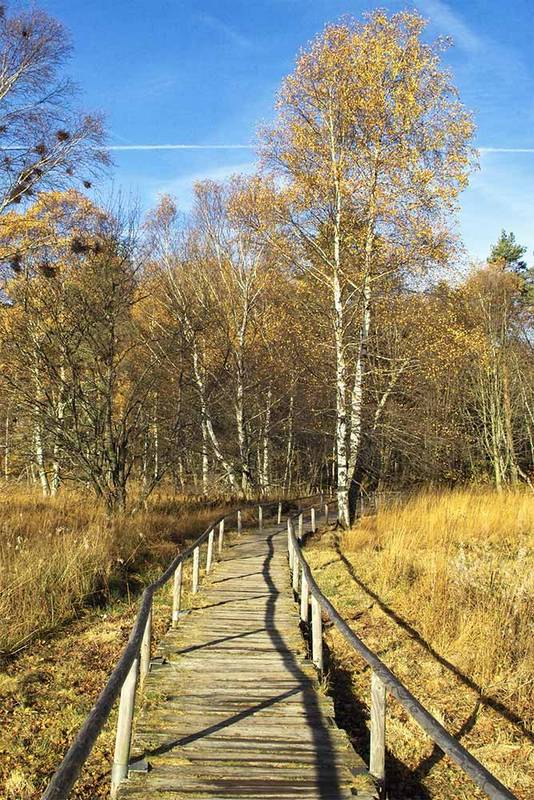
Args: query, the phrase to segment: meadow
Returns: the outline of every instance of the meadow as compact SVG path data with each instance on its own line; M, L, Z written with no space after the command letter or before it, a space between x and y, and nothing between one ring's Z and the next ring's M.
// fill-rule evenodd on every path
M141 588L153 579L184 544L190 542L230 506L224 501L207 502L200 498L182 496L163 491L155 492L142 512L110 518L90 494L66 489L57 497L43 499L37 491L4 487L0 500L0 613L3 623L0 632L0 726L3 732L0 744L0 795L8 800L36 800L105 683L126 641L137 610L137 601ZM113 713L74 792L73 799L108 797L115 717ZM157 642L167 627L170 613L170 592L162 591L157 596L154 617L154 634ZM183 603L187 603L188 574L186 569Z
M534 583L534 496L527 491L462 490L427 491L390 501L346 531L331 526L310 539L306 553L322 588L357 633L387 663L422 703L522 800L527 800L534 773L533 700L534 648L532 634ZM0 681L0 724L4 732L0 746L0 787L7 800L37 800L47 780L108 676L128 636L136 611L139 592L187 541L191 540L228 507L223 500L207 504L201 500L160 491L140 513L111 518L82 492L65 490L59 497L44 499L32 491L6 488L0 500L0 610L2 617ZM389 791L391 799L445 797L472 800L484 797L426 738L400 707L389 701L387 726ZM325 690L334 693L338 722L346 727L358 752L367 755L369 672L331 627L325 626L328 661ZM113 714L72 797L107 797L115 720ZM161 591L155 607L155 638L159 640L169 621L170 595Z
M534 495L528 491L497 492L490 490L468 489L451 491L427 491L391 502L347 531L328 530L308 544L308 557L322 588L356 632L374 650L420 700L468 749L519 796L527 800L534 776L533 724L534 720L533 684L534 666L533 616L534 578ZM453 797L465 800L484 796L429 741L396 703L390 700L387 722L391 797L436 797ZM331 657L328 683L337 695L337 712L359 750L366 752L367 740L369 673L363 664L331 627L326 634Z

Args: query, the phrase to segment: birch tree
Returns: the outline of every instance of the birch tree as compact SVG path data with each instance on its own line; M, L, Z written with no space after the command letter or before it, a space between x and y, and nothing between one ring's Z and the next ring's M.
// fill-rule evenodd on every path
M70 238L61 239L61 225L56 225L56 258L51 244L45 253L34 253L6 286L11 305L2 316L1 340L5 381L19 404L34 422L35 460L44 493L51 489L45 461L53 457L53 479L57 489L61 477L60 458L70 479L90 484L111 514L126 509L128 483L137 458L136 446L144 409L151 403L154 377L151 352L146 347L132 310L139 301L139 263L136 257L135 226L129 217L114 216L93 208L83 199L83 206L87 215L83 232L70 230Z
M286 78L278 97L276 124L262 131L261 144L264 166L283 179L281 193L288 228L301 248L302 266L330 296L332 339L335 351L335 363L337 492L340 524L350 524L349 492L363 433L362 405L366 391L367 343L373 325L373 299L384 277L393 271L404 275L445 258L450 246L446 219L454 212L456 198L466 183L472 156L469 141L473 131L472 119L460 103L448 72L440 66L441 43L427 44L421 39L426 22L416 14L405 12L390 16L378 10L361 23L353 21L330 25L299 58L293 74Z
M462 297L468 307L467 314L471 324L476 345L473 351L472 370L470 374L470 383L472 387L474 412L480 427L482 445L491 464L495 486L499 491L507 483L517 483L519 477L526 477L519 458L521 438L524 434L525 423L529 432L529 405L525 403L524 382L519 355L528 341L521 343L523 327L528 314L532 326L532 314L524 304L523 281L520 275L507 269L504 260L494 260L472 274L463 288Z
M247 196L247 180L235 177L223 185L208 181L196 186L195 222L206 247L206 277L213 300L212 305L213 312L225 337L230 357L229 362L234 390L235 425L239 462L238 466L243 496L249 496L257 480L254 472L249 393L253 387L257 392L259 387L254 385L250 361L255 342L258 338L258 315L266 312L263 306L269 277L270 265L265 243L258 238L241 213L242 198Z
M214 342L221 339L215 324L212 287L206 277L208 257L205 245L194 225L187 225L181 220L174 200L168 196L163 196L158 207L148 218L146 225L149 236L148 240L158 277L151 287L156 307L151 310L160 331L174 329L177 333L176 341L181 337L186 349L200 414L202 474L203 490L208 490L208 448L220 466L232 492L237 492L236 471L232 460L224 451L217 433L211 399L215 384L212 353ZM167 350L160 353L160 358L172 372L175 364L175 355Z

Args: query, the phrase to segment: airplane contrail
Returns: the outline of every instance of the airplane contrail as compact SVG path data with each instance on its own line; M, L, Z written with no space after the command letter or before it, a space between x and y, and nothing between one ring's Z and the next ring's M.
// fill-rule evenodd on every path
M534 148L516 148L494 147L478 147L479 152L486 153L534 153Z
M111 151L144 151L187 150L254 150L256 146L252 144L180 144L140 144L104 145L94 149L105 149ZM512 154L517 153L534 154L534 147L515 148L499 147L486 147L482 146L475 149L482 153L507 153ZM14 145L0 147L0 153L2 150L9 151L21 151L26 149L26 147Z
M139 144L109 145L105 145L94 146L93 149L98 150L121 151L147 151L170 150L226 150L255 149L255 145L251 144ZM5 146L0 146L0 153L3 151L23 151L28 150L28 147L20 145L9 145Z
M250 144L135 144L129 145L109 145L106 149L113 151L133 151L156 150L199 150L228 149L232 150L239 149L254 149L254 145Z

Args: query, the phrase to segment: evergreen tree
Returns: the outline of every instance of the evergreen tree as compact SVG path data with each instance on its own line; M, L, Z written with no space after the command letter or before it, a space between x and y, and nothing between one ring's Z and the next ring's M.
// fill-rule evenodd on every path
M491 263L504 262L504 266L516 272L524 272L527 267L526 262L521 259L526 252L527 248L517 243L513 232L508 233L503 229L498 241L492 248L488 261Z
M529 305L534 303L534 268L528 268L526 263L522 258L525 254L528 248L517 243L513 232L508 233L503 229L498 241L492 248L488 261L491 264L502 264L504 268L516 273L521 279L521 294L524 299Z

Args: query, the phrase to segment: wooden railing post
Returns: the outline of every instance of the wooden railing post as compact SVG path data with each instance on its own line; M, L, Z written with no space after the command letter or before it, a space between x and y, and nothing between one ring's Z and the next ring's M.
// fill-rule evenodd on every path
M291 537L292 523L289 517L287 520L287 530L288 550L289 566L292 571L293 565L293 557L294 559L293 546Z
M382 793L384 792L385 782L385 735L386 713L386 690L385 686L373 670L371 676L371 698L370 721L370 773L378 782Z
M140 650L140 683L142 689L146 678L148 674L150 666L151 650L152 624L152 604L149 612L147 618Z
M261 505L259 505L258 508L258 527L261 532L263 528L263 509Z
M328 523L329 515L329 507L328 503L325 503L324 505L325 525L329 524Z
M115 743L114 758L111 779L111 797L115 799L120 782L127 776L130 751L133 716L134 712L136 686L137 682L138 659L135 658L128 673L121 690Z
M194 547L193 556L193 561L192 584L192 593L194 594L198 592L199 586L199 580L200 558L200 546Z
M175 628L177 627L180 614L181 602L182 573L183 569L183 565L181 561L174 572L173 589L173 597L172 620L172 627Z
M303 536L303 512L300 512L298 516L298 539L301 540Z
M224 518L220 521L219 525L218 546L218 551L220 557L223 551L225 522Z
M213 557L214 530L212 529L208 535L208 540L206 562L206 574L209 574L212 565Z
M322 625L321 608L319 602L312 593L311 601L312 611L312 659L319 672L322 673L323 669L323 657L322 634Z
M298 597L299 577L300 563L295 552L293 552L293 563L292 568L293 566L292 577L292 587L294 592Z
M493 775L453 736L444 727L358 637L319 589L296 542L292 518L287 518L289 560L294 581L294 569L302 568L300 603L301 620L309 620L308 598L311 602L312 659L318 670L323 671L322 608L348 643L371 668L370 759L369 770L383 789L385 780L386 687L408 714L443 752L493 800L516 800L515 796ZM68 797L117 699L120 694L111 781L111 797L116 798L120 783L128 774L136 691L140 662L142 676L146 675L150 654L150 633L153 592L173 579L173 598L172 621L175 628L180 612L184 559L193 553L193 583L196 592L199 582L200 547L209 534L209 528L181 555L177 555L163 574L144 591L142 603L128 642L101 693L43 794L41 800L56 800ZM324 504L325 514L328 520L328 504ZM239 511L238 520L240 530L241 515ZM132 651L137 654L132 660Z
M238 534L241 534L242 530L242 513L240 509L237 512L237 530Z
M307 623L309 618L309 588L307 579L305 573L304 569L302 566L301 585L300 610L300 617L303 622Z
M280 502L278 503L278 507L277 524L279 525L281 524L282 514L282 502Z
M314 534L316 530L316 516L315 507L312 507L310 512L311 522L311 529Z

